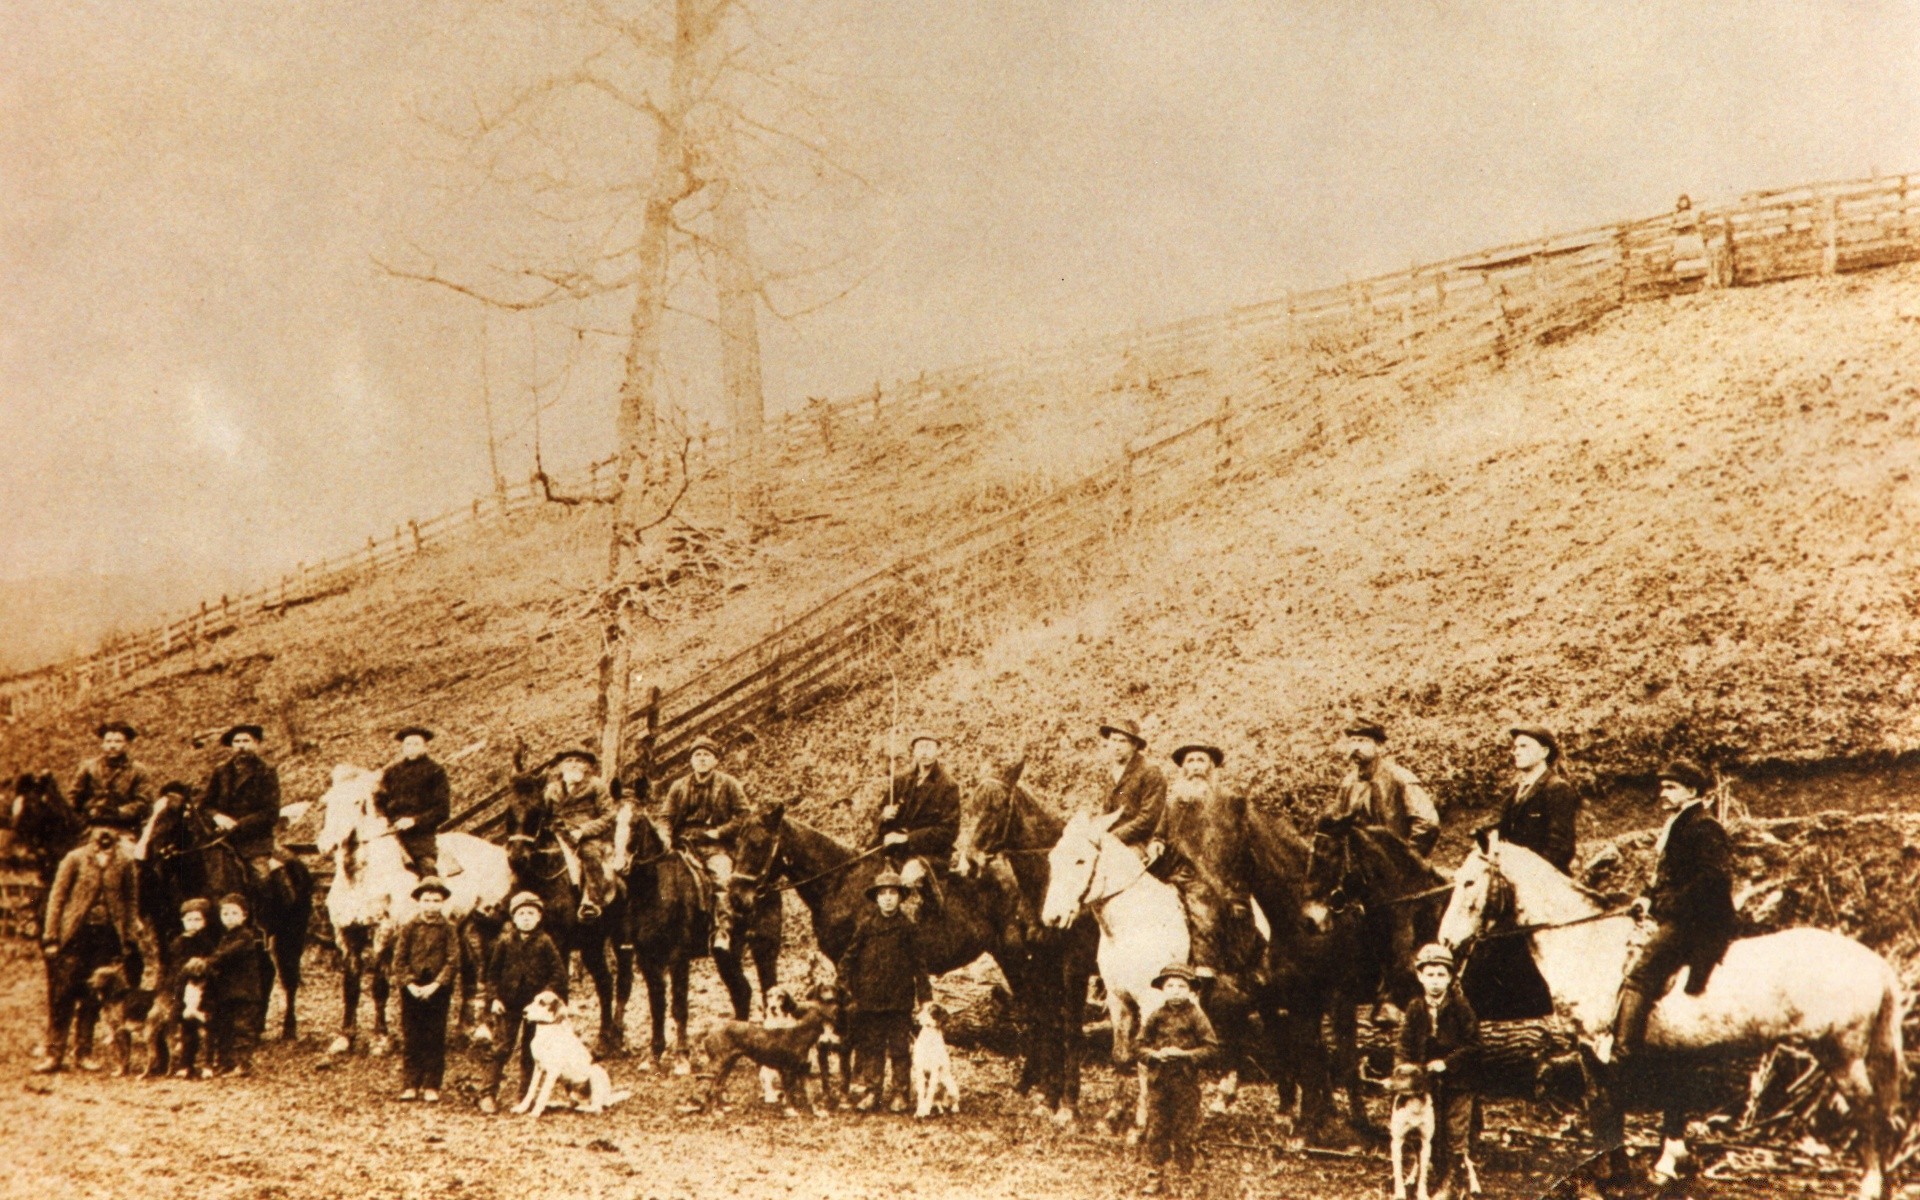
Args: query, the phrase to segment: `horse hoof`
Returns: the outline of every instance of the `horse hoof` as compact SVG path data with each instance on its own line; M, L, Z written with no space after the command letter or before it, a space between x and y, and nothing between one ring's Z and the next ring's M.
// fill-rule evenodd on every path
M1070 1129L1076 1124L1077 1116L1073 1108L1069 1106L1062 1106L1053 1114L1052 1119L1054 1125L1063 1130Z
M385 1057L391 1055L391 1040L389 1036L384 1034L375 1036L369 1047L369 1055L376 1057Z
M683 1056L675 1062L672 1073L676 1076L685 1076L690 1075L692 1070L690 1061Z
M490 1046L494 1040L490 1027L486 1025L476 1025L469 1031L469 1043L475 1046Z
M329 1056L336 1056L349 1053L352 1047L352 1042L350 1036L345 1034L335 1036L329 1044L326 1051Z
M1124 1141L1127 1146L1132 1147L1137 1146L1141 1138L1141 1131L1137 1128L1130 1128L1126 1134Z

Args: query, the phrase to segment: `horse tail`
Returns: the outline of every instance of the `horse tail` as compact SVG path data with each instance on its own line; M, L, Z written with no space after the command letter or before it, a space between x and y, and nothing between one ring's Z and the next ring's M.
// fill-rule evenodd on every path
M1879 1117L1888 1133L1896 1138L1905 1132L1906 1122L1899 1110L1906 1080L1902 1027L1904 1014L1899 979L1891 967L1885 966L1881 999L1871 1027L1867 1056L1867 1066Z

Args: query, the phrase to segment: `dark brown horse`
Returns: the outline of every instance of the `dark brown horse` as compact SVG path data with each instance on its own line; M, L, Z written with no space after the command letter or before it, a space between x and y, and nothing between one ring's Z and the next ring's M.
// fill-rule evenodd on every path
M1335 912L1356 911L1362 922L1362 948L1367 981L1402 1007L1419 991L1411 963L1418 946L1433 939L1449 896L1450 884L1405 842L1384 829L1364 825L1347 816L1322 817L1315 826L1308 862L1308 898Z
M32 907L37 920L61 860L78 842L84 827L83 820L66 799L54 775L46 771L20 774L15 783L15 793L7 823L12 836L13 851L31 864L40 882Z

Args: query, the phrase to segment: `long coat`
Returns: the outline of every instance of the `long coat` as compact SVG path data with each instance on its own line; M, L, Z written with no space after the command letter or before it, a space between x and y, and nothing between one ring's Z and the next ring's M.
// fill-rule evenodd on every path
M1731 848L1727 832L1703 804L1695 802L1676 814L1663 832L1661 850L1652 885L1646 893L1649 915L1656 921L1674 926L1683 937L1688 963L1709 967L1719 960L1734 933L1737 919L1732 897Z
M1136 752L1110 790L1102 813L1120 813L1111 830L1112 834L1126 845L1139 847L1147 842L1160 822L1166 803L1167 781L1162 769L1146 760L1144 754Z
M1365 768L1356 762L1341 783L1333 816L1357 816L1364 824L1385 828L1424 856L1430 854L1440 832L1438 808L1416 774L1389 756L1383 755Z
M403 759L385 768L373 798L375 810L392 823L409 816L414 819L414 827L399 834L398 838L408 855L416 859L434 850L437 830L451 815L450 781L443 766L424 755L416 759Z
M1504 807L1496 828L1502 840L1526 847L1541 856L1563 873L1570 873L1576 849L1576 824L1581 801L1569 780L1556 768L1550 766L1542 775L1518 787Z
M905 853L943 862L951 852L957 838L961 816L961 804L958 786L947 773L943 765L936 762L924 779L918 778L917 769L912 768L892 778L890 795L897 811L891 819L882 817L868 843L869 847L881 844L887 835L898 832L907 834Z
M589 776L573 787L559 777L549 782L544 793L555 826L568 831L576 842L610 838L616 820L617 810L606 784L598 778Z
M157 943L139 913L136 866L111 847L102 851L88 841L68 853L60 863L48 897L42 932L43 941L64 949L84 925L89 910L97 904L102 905L127 954L138 948L146 955L148 964L158 965Z
M108 826L128 831L138 828L148 815L153 797L149 774L144 765L123 754L117 758L97 757L84 762L76 776L71 795L72 806L88 825Z
M853 1011L861 1013L911 1013L918 1003L932 997L919 944L917 926L899 910L887 917L875 909L861 917L837 968Z
M689 834L700 833L703 840L729 845L748 813L748 804L743 785L735 777L716 769L704 783L696 780L691 772L675 780L668 790L667 807L667 824L670 843L676 849L687 849Z
M1191 867L1209 890L1219 890L1221 902L1244 904L1252 887L1246 797L1209 780L1209 796L1180 798L1170 793L1154 836L1173 852L1167 873L1176 876Z
M228 843L244 856L252 857L270 855L274 850L274 836L281 810L280 784L276 768L255 754L236 754L214 769L208 780L204 801L207 811L222 813L237 823L226 835Z
M270 991L273 971L262 934L249 922L223 931L209 961L209 970L218 1004L264 1004Z

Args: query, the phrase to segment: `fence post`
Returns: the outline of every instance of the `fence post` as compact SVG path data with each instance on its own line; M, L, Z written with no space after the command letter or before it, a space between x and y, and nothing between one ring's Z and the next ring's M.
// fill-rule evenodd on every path
M660 687L650 684L647 689L643 718L643 731L639 757L641 775L651 778L659 729L659 715Z
M1216 445L1216 456L1215 475L1217 480L1225 478L1231 471L1233 459L1233 446L1230 428L1232 396L1228 393L1222 395L1215 421Z
M784 656L784 639L780 636L784 628L784 614L777 609L774 622L774 636L770 641L772 656L769 668L767 713L770 719L780 719L783 715L781 697L781 668Z
M289 578L284 572L279 581L279 593L278 606L284 610L287 600Z
M1123 446L1119 467L1122 510L1120 526L1122 533L1131 533L1134 523L1134 453L1132 446Z
M422 548L422 540L418 519L410 519L408 525L411 535L414 554L419 554Z
M1822 276L1832 276L1837 272L1838 196L1830 195L1825 198L1823 205L1823 245L1821 271Z
M481 500L478 496L472 500L471 511L471 519L477 522L480 516Z
M375 540L370 534L367 539L367 556L369 571L377 570L376 557L376 545Z
M589 495L597 498L599 494L599 485L598 478L601 467L599 461L589 463Z

